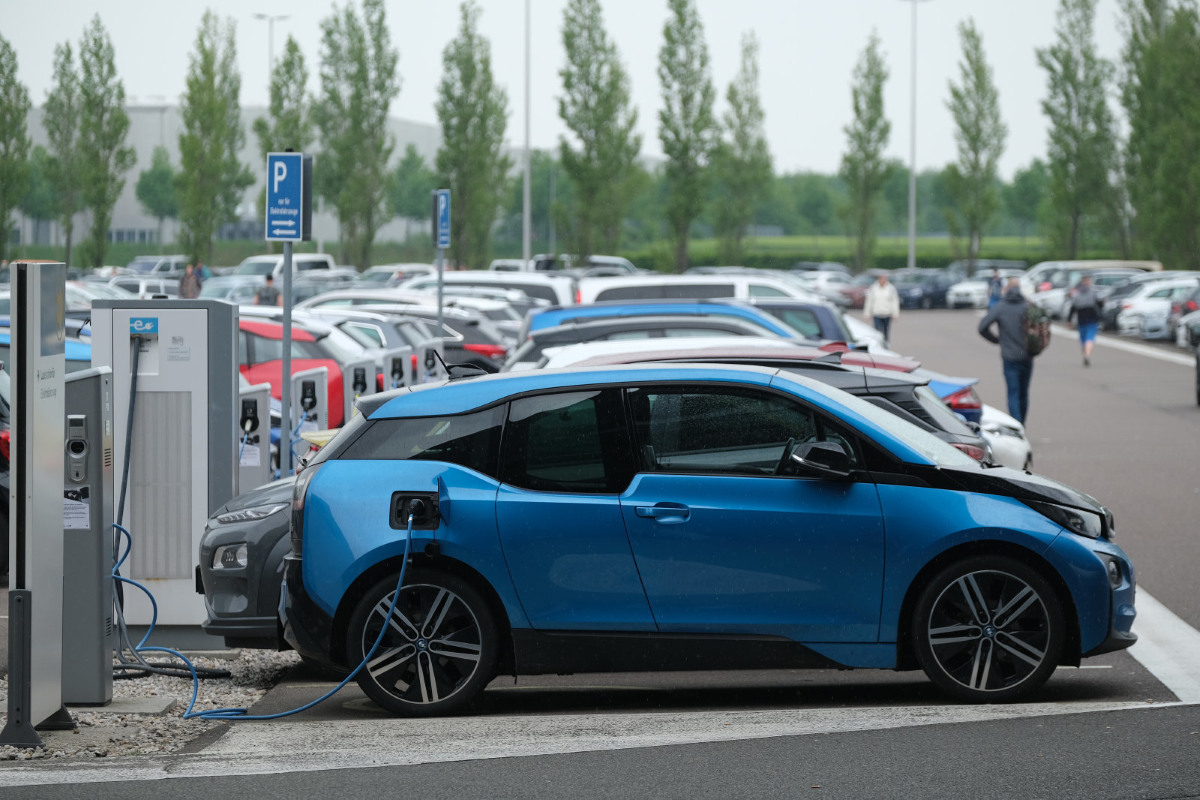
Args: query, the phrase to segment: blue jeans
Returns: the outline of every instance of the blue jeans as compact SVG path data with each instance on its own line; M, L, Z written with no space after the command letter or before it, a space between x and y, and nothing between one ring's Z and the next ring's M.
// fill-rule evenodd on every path
M874 316L873 319L876 330L883 334L885 339L889 339L891 317Z
M1024 424L1027 418L1029 403L1029 393L1033 364L1032 359L1022 360L1013 360L1003 359L1003 369L1007 387L1009 414Z

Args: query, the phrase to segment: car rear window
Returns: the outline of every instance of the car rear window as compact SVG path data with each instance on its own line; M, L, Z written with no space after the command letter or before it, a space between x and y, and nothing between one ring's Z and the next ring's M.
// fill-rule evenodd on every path
M347 460L400 460L437 461L455 464L496 478L501 429L504 416L504 405L479 411L460 415L436 417L381 419L373 421L370 428L355 440L340 457Z

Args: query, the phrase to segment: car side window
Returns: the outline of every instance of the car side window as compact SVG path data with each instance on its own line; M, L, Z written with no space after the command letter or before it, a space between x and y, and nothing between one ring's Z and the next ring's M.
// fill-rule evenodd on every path
M634 425L636 442L643 469L662 472L709 473L761 476L775 474L789 446L821 440L821 435L812 413L798 404L774 394L735 387L634 388L628 392Z
M239 364L242 366L247 366L251 364L248 348L248 335L244 332L238 332Z
M821 339L821 325L812 311L803 309L782 309L772 313L789 326L807 338L812 339Z
M787 293L776 288L764 285L756 284L749 284L749 297L788 297Z
M450 416L375 420L346 450L340 458L351 460L396 460L437 461L455 464L492 477L497 477L500 439L504 416L504 405L470 413Z
M511 403L502 448L501 481L521 488L548 492L614 494L622 491L628 486L634 472L628 432L618 389L603 389L542 395L515 400Z

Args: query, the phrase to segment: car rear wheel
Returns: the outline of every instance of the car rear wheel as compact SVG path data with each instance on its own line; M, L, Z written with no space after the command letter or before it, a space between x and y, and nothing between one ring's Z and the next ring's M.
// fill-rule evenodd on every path
M1060 659L1064 645L1065 625L1060 600L1052 587L1036 570L1014 559L1000 556L979 556L960 561L939 572L922 591L915 608L912 627L913 647L919 664L933 682L949 695L966 702L985 703L1010 702L1023 698L1041 687L1052 675Z
M487 604L472 586L453 575L435 571L412 569L408 573L391 621L379 647L355 678L368 697L395 715L427 717L452 713L477 697L495 675L499 642L493 617ZM361 662L380 634L397 587L394 575L373 586L360 601L351 618L348 630L347 652L351 665Z

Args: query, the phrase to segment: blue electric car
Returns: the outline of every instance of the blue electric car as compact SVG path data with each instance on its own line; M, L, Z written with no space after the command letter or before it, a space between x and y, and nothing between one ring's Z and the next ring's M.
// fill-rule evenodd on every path
M357 680L369 697L397 715L436 715L459 708L478 695L497 674L816 667L921 669L948 694L968 702L1015 701L1040 687L1058 666L1133 644L1134 574L1129 558L1113 542L1113 516L1091 497L1033 473L986 467L891 413L785 368L659 364L471 378L364 397L359 414L303 469L296 484L283 606L285 638L303 655L343 670L359 663L384 633ZM410 512L415 516L410 565L387 630Z

